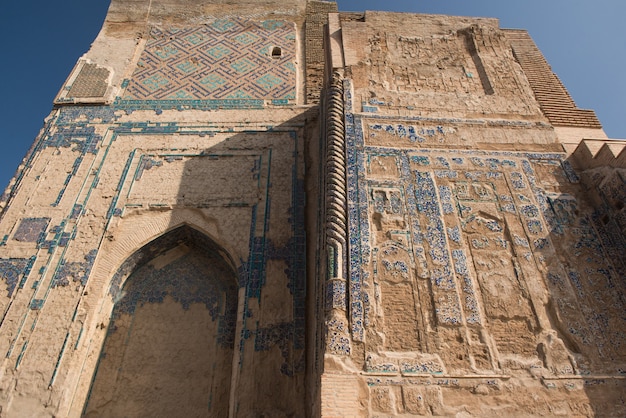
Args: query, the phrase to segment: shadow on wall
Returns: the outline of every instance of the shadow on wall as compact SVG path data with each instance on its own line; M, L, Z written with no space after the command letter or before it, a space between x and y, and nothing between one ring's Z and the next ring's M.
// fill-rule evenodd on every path
M304 211L304 148L308 129L313 128L317 115L316 110L276 126L226 126L219 128L185 128L185 137L179 133L180 125L168 124L169 135L178 148L137 156L140 160L127 201L118 203L121 227L126 215L141 216L171 211L173 220L165 233L144 246L125 261L111 281L110 293L116 301L85 411L85 416L122 415L130 411L151 415L227 416L230 408L237 408L238 413L269 412L289 416L305 416L305 315L306 303ZM197 144L211 144L200 150Z
M152 416L200 416L206 413L207 404L219 416L227 416L237 305L237 278L231 263L222 257L223 251L203 233L185 225L168 232L143 247L127 260L114 277L111 290L116 300L85 414L99 416L147 415ZM120 290L119 285L123 277L128 276Z

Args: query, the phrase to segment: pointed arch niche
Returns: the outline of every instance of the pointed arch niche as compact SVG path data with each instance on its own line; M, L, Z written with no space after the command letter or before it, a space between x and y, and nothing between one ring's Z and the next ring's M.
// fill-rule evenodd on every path
M84 416L228 416L229 400L237 306L237 277L231 261L223 249L202 233L188 226L183 225L153 240L127 259L113 277L110 292L115 301L109 326L84 410Z

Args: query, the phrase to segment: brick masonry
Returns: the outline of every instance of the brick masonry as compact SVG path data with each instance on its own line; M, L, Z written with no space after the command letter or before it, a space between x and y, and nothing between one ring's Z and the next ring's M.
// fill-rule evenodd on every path
M624 178L619 160L623 147L599 144L602 154L585 142L576 161L565 153L551 124L599 128L594 121L580 122L584 112L559 97L569 97L549 68L541 67L539 50L524 49L493 21L437 16L367 12L363 20L343 18L341 52L346 58L346 67L333 70L345 74L343 85L347 165L346 186L349 247L349 285L324 293L328 299L348 301L349 333L345 343L351 350L339 352L329 346L324 358L325 370L322 379L322 416L396 416L468 414L472 416L565 414L610 415L623 400L622 352L623 262L625 245L622 218ZM339 403L332 396L340 377L352 383ZM339 335L335 318L326 325L329 335ZM356 393L359 385L367 386L367 393ZM605 184L606 191L595 194L600 184Z
M542 110L554 126L570 126L592 128L602 128L593 110L579 109L556 74L553 73L551 68L527 32L522 30L505 30L504 32L507 38L511 43L516 58L522 67L541 106Z
M305 30L306 76L307 103L318 103L324 81L325 53L323 48L324 26L328 24L328 13L333 13L337 12L337 4L333 2L321 1L309 1L307 4Z
M132 3L114 0L100 35L69 76L42 131L0 201L0 275L5 291L1 298L0 351L5 356L0 381L0 406L6 416L196 415L243 416L594 416L624 415L624 298L626 215L624 143L607 140L592 112L578 109L525 32L502 30L495 19L374 12L336 14L335 2L140 0Z

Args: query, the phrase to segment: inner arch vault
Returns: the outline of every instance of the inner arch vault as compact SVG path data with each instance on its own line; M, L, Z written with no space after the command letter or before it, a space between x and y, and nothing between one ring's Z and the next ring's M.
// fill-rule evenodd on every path
M235 272L224 251L205 235L186 225L171 231L147 244L127 259L113 277L110 292L115 301L109 326L84 412L86 416L228 416L228 411L237 305L237 280Z

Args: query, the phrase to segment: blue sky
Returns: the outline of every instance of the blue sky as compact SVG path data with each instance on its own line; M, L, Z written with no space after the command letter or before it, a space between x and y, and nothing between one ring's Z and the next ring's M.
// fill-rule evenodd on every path
M522 1L490 0L391 0L386 2L365 0L339 0L339 9L345 11L380 10L490 17L499 18L502 27L527 29L567 88L579 107L595 109L610 138L626 138L626 37L623 31L623 21L626 16L626 0L526 0ZM0 77L4 99L0 103L0 190L5 187L42 126L43 120L50 112L53 99L79 57L89 49L101 26L109 4L108 0L23 0L5 2L0 15L0 47L1 54Z

